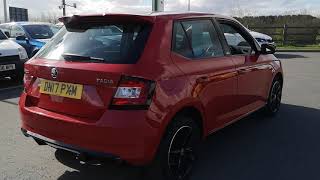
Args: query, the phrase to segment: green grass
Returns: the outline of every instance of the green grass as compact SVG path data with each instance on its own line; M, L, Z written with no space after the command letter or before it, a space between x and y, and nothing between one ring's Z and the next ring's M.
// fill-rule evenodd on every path
M295 46L291 45L285 46L280 45L276 48L279 50L319 50L320 52L320 44L318 45L311 45L299 46Z

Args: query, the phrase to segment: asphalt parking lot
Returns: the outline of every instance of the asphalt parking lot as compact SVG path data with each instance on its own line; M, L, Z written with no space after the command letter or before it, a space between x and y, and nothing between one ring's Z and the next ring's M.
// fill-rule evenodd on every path
M282 109L276 118L264 118L261 113L255 113L249 117L234 124L210 136L204 143L198 164L191 179L196 180L275 180L286 180L319 179L320 145L319 141L320 133L320 53L282 53L277 55L283 62L285 78ZM22 89L21 85L12 83L8 80L0 80L0 175L0 179L48 179L52 180L87 179L128 180L141 179L139 169L119 165L109 162L99 166L79 164L72 155L55 150L46 146L37 146L33 140L25 138L20 132L20 124L17 106L19 94Z

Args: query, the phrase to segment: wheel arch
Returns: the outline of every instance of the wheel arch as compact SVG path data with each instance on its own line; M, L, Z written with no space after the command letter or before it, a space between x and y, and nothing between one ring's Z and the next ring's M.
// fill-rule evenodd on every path
M162 131L162 135L164 135L165 134L167 129L171 123L175 121L178 117L185 116L191 117L196 123L198 126L201 132L202 137L203 139L206 135L206 129L204 112L202 107L201 103L193 103L191 104L189 103L181 106L171 113L170 114L172 115L168 115L165 125Z
M267 91L266 102L268 98L269 98L273 82L278 79L280 79L282 87L284 82L283 75L284 74L280 71L276 73L275 74L273 78L274 79L271 79L269 86L267 90L269 91Z
M204 136L204 127L203 116L202 114L196 107L192 106L186 106L179 110L172 119L171 122L178 117L185 116L190 117L195 121L199 128L202 136Z
M283 74L280 72L278 72L275 76L273 80L273 81L277 79L279 79L279 81L280 79L282 86L284 82L283 81Z

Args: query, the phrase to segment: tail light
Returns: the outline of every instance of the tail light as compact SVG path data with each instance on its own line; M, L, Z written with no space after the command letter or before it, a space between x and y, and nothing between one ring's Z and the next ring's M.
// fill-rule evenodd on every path
M116 92L112 100L112 102L110 108L113 109L125 109L130 110L130 109L134 110L141 109L148 109L151 103L153 95L155 88L155 82L147 80L140 78L124 76L122 76Z
M25 74L24 72L24 80L23 78L24 86L25 90L28 89L28 88L30 85L32 81L33 77L30 73L29 70L25 69L24 70Z
M27 64L25 64L24 69L24 76L23 80L24 84L24 92L28 93L27 92L29 88L30 90L30 86L32 86L32 85L36 79L33 75L35 70L34 69L33 67Z

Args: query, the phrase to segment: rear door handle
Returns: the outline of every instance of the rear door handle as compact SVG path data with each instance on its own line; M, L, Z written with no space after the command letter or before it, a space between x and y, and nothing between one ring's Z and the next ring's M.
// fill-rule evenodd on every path
M238 72L240 74L245 74L249 72L251 70L247 69L239 69Z
M207 77L201 77L196 80L198 84L199 83L202 83L209 82L209 78Z

